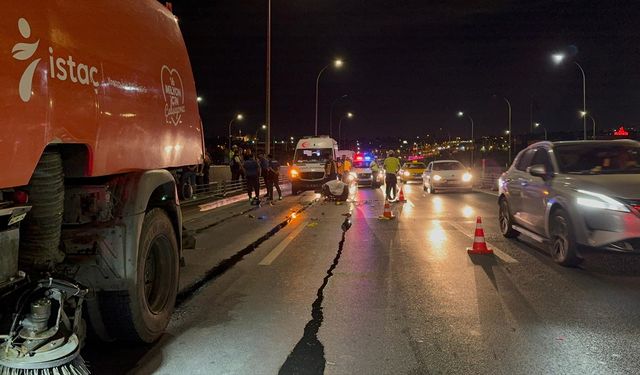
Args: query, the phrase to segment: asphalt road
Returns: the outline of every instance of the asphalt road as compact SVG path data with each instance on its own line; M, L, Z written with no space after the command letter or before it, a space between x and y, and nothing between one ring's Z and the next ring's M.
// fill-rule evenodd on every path
M638 258L591 254L580 268L563 268L553 263L543 247L527 240L506 240L499 235L496 196L484 193L426 195L419 185L409 185L405 190L408 202L392 204L395 220L381 220L383 191L359 188L353 204L314 203L287 225L179 305L166 335L154 347L110 347L93 356L93 370L95 374L120 372L170 374L539 374L640 374L640 263ZM211 252L235 238L267 229L242 215L198 233L197 249ZM465 249L472 245L476 216L481 216L493 256L469 256ZM264 210L286 211L287 206L300 206L298 199L290 198ZM352 225L347 232L341 228L350 212Z

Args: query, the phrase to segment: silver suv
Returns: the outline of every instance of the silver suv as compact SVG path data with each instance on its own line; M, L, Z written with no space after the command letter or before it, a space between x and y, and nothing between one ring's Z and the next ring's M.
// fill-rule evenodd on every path
M532 145L519 153L511 167L499 178L499 217L501 233L509 239L522 234L542 243L548 243L553 260L565 266L573 266L581 261L580 249L593 248L631 253L640 253L640 143L632 140L601 141L541 142Z

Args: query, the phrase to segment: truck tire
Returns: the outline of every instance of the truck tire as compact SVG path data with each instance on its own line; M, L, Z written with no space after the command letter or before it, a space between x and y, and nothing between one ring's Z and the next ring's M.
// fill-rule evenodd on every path
M135 342L151 343L157 340L163 333L173 313L178 288L179 276L179 250L172 224L164 210L156 208L146 213L140 234L137 264L137 276L129 291L115 292L102 292L100 296L100 311L109 334L116 339Z
M64 203L64 187L63 166L60 154L56 152L44 152L41 157L28 184L29 203L32 207L20 228L20 261L23 266L42 270L49 269L64 259L64 254L59 250Z

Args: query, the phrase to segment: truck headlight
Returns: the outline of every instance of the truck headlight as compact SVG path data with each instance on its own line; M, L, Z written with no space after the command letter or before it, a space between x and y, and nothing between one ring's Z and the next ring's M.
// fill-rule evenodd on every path
M467 182L471 181L472 177L473 176L469 173L467 172L463 174L462 178L463 182Z
M614 199L602 194L583 190L577 190L577 192L585 195L585 196L577 198L577 204L584 207L603 209L621 212L630 212L630 209L622 203Z
M290 172L290 177L294 179L299 177L299 173L298 170L294 169L291 169Z
M441 176L436 174L436 175L433 176L434 181L439 181L443 178Z

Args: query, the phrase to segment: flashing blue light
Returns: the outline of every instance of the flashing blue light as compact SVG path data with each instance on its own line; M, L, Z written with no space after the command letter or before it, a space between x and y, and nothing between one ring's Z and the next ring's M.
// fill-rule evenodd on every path
M371 159L371 157L369 156L365 156L364 160L366 161L370 161Z

